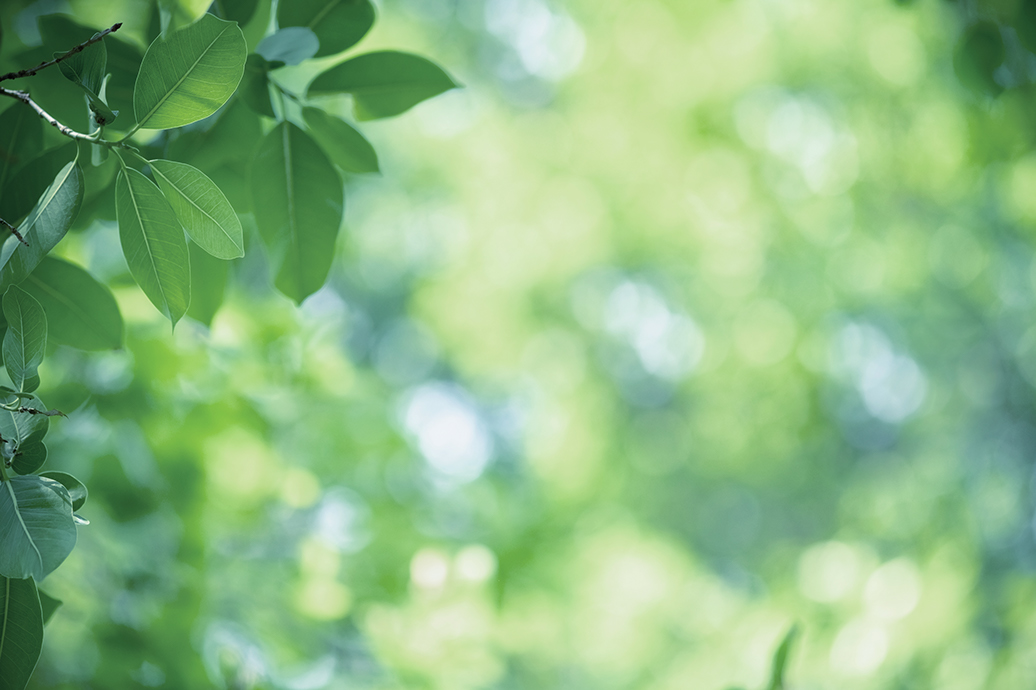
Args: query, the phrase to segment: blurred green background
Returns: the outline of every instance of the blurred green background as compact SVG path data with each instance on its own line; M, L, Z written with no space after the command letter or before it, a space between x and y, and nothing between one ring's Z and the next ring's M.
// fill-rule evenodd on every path
M704 690L765 685L773 651L793 621L803 626L788 668L793 689L1016 689L1036 686L1036 545L1034 539L1036 380L1036 174L1035 11L1033 2L765 0L383 0L376 28L359 48L403 47L444 64L464 85L399 117L363 125L381 155L383 175L348 180L345 231L329 284L298 308L274 293L259 250L232 266L234 281L210 328L186 319L174 333L128 279L112 222L98 222L71 237L57 250L111 281L128 322L126 351L98 355L58 349L46 360L41 397L71 414L51 427L50 468L76 473L92 490L77 550L44 586L66 603L48 626L44 655L31 688L139 688ZM139 0L43 0L3 5L5 58L17 42L32 46L36 15L64 11L98 27L121 21L141 36L151 5Z

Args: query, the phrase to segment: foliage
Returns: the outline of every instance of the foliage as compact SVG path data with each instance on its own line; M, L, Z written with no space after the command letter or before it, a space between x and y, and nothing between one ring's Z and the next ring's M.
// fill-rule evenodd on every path
M43 16L38 23L46 51L63 47L53 58L0 76L0 95L19 101L0 114L4 135L0 173L3 220L10 233L0 249L0 284L3 288L3 363L12 386L2 388L0 492L0 684L6 690L25 688L42 651L44 621L59 603L35 588L73 551L88 489L66 472L40 472L49 453L43 441L52 416L65 414L46 407L36 395L50 330L57 341L85 350L117 349L123 342L123 318L109 289L76 264L49 256L73 226L104 218L112 196L123 255L135 283L173 326L189 312L193 292L203 291L195 313L210 316L219 307L226 271L200 253L225 261L246 255L240 212L253 211L280 289L298 303L325 284L343 215L343 184L336 162L350 172L377 172L375 150L360 133L319 104L287 91L275 78L279 68L342 52L360 40L374 24L374 7L366 0L344 3L316 1L280 4L277 25L250 54L239 22L258 12L269 14L269 3L159 2L160 30L143 54L112 36L123 24L98 32L63 16ZM354 94L359 119L393 116L456 85L442 69L415 54L375 52L356 57L317 76L318 95ZM233 160L251 169L252 196L234 205L210 177L190 163L164 158L173 149L200 164ZM88 132L79 132L64 119L77 99L69 88L54 113L32 97L35 76L53 67L84 93L79 122L88 122ZM260 141L254 152L232 137L215 135L225 127L252 132ZM75 143L70 146L44 146L45 122ZM249 65L255 64L241 99L234 98ZM13 58L32 65L31 51ZM38 198L30 209L23 201Z

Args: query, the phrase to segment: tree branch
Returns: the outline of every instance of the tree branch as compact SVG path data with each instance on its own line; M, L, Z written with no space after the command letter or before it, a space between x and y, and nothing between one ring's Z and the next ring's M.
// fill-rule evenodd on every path
M34 101L27 92L13 90L0 87L0 95L8 96L16 99L24 103L33 109L44 120L53 126L64 135L75 140L81 140L93 143L101 143L96 139L89 135L78 132L64 125L44 110Z
M123 26L121 22L113 25L113 26L98 33L86 41L74 47L65 53L52 60L41 63L35 67L5 74L0 76L0 81L22 78L32 76L44 69L54 65L82 51L91 45L101 40L107 35L116 31Z

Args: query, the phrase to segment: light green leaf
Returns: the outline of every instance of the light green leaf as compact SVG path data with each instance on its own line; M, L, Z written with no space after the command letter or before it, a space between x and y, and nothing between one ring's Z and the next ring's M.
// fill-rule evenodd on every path
M66 488L54 480L36 475L12 477L0 483L0 575L10 578L34 577L39 582L61 564L75 546L77 536L72 514L71 499Z
M45 626L56 611L64 602L51 596L41 590L37 590L42 610L42 621Z
M19 228L27 244L23 244L14 236L8 237L0 248L0 289L4 289L21 281L31 273L44 257L64 236L74 220L82 203L84 188L84 180L82 171L76 162L72 161L62 168L49 186L40 197L35 206Z
M289 26L278 31L262 40L254 51L271 63L279 62L284 65L295 65L314 56L317 52L320 44L316 35L311 29L301 26Z
M211 115L231 97L242 77L246 56L245 39L235 23L221 20L207 13L200 20L166 37L162 35L152 43L142 61L134 89L134 112L139 125L155 129L171 128L186 125Z
M223 301L228 274L228 263L215 258L192 242L189 247L190 253L192 298L187 315L207 326L211 326L212 320Z
M255 216L262 237L270 252L270 258L276 272L275 285L283 293L299 303L322 286L329 272L343 212L343 188L338 173L321 149L305 132L289 122L282 122L265 136L259 147L252 168L252 191Z
M5 367L16 389L20 391L29 392L33 390L31 383L37 376L37 369L42 362L46 347L47 333L47 319L42 307L33 297L16 285L12 285L7 290L2 299L3 312L9 328L4 336L2 347Z
M40 474L40 476L48 478L58 482L64 486L69 493L70 498L72 502L72 512L78 511L86 503L88 496L88 491L85 485L72 475L67 473L55 471L48 471Z
M5 187L11 179L15 170L36 156L42 147L43 136L42 121L35 112L21 104L13 103L0 114L0 192L7 194Z
M244 255L243 231L236 213L220 189L198 169L184 163L166 160L152 160L149 165L161 189L181 224L193 241L215 257L222 259L238 258Z
M121 244L132 276L150 300L174 325L185 313L190 300L190 271L186 240L175 214L157 186L141 173L130 168L119 173L116 185L116 208Z
M35 582L31 579L0 577L0 687L4 690L22 690L28 683L42 651L44 618Z
M347 172L358 173L375 173L380 171L377 156L373 147L357 130L341 119L330 115L319 109L308 107L303 109L303 117L310 132L333 162Z
M116 301L110 290L91 276L85 269L64 260L47 256L20 286L40 303L47 315L48 323L48 336L51 340L85 350L104 350L122 347L123 321Z
M204 15L211 3L209 0L159 0L159 5L162 32L190 25Z
M780 644L775 652L772 663L771 677L768 690L784 690L785 686L784 679L784 675L791 647L798 633L798 625L793 625L785 635Z
M312 30L319 40L319 49L316 53L317 58L342 52L356 44L372 27L375 19L375 11L369 0L293 0L278 4L277 15L278 26L282 28L301 26Z
M95 43L59 63L60 72L68 79L94 94L100 94L106 72L107 60L107 52L104 40ZM63 53L56 53L56 57Z
M442 68L428 60L413 54L395 51L379 51L358 56L333 67L318 75L308 87L308 96L347 93L353 95L356 118L360 120L369 120L400 114L420 102L458 86Z

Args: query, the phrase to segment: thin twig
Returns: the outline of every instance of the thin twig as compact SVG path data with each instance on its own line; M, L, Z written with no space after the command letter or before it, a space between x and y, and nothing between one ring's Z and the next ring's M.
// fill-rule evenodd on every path
M17 229L5 220L0 217L0 223L4 226L18 239L20 243L27 247L30 246L24 238ZM1 437L0 441L2 441Z
M27 92L13 90L0 87L0 95L8 96L21 101L36 111L41 118L56 128L64 135L70 138L80 140L97 143L96 138L89 135L78 132L64 125L40 107L30 96Z
M107 35L116 31L123 26L121 22L113 25L113 26L98 33L86 41L74 47L65 53L52 60L41 63L35 67L5 74L0 76L0 81L29 77L46 68L54 65L82 51L91 45L101 40Z

